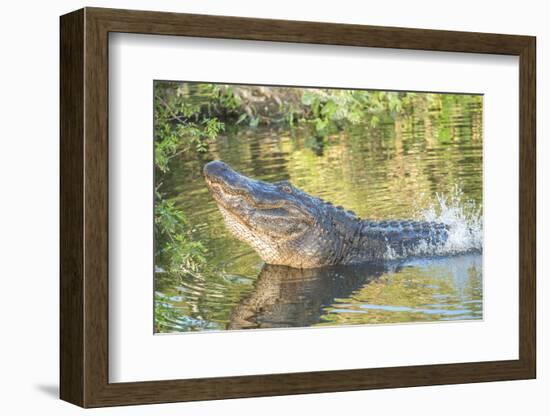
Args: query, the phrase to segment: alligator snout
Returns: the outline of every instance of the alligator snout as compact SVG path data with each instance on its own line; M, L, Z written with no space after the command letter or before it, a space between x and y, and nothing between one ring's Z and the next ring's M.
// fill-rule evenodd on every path
M235 172L225 163L219 160L215 160L208 163L204 166L203 171L204 174L207 179L224 178L222 177L229 175L227 174Z
M243 182L243 177L236 172L227 164L219 160L215 160L208 163L204 166L203 171L205 177L208 183L215 183L226 186L237 186Z
M238 173L227 164L221 161L217 160L208 163L204 166L203 171L207 184L211 191L215 189L219 192L228 193L250 193L252 180Z

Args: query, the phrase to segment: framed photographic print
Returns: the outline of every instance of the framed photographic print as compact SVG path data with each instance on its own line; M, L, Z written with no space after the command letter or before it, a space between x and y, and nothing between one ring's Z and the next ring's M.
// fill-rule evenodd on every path
M61 16L61 399L89 407L523 379L536 377L535 290L535 37L90 8Z

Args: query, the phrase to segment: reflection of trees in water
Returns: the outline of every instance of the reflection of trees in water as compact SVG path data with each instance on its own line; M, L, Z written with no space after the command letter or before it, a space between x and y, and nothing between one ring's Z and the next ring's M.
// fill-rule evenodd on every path
M321 196L367 217L385 218L395 216L405 217L411 214L411 206L422 208L429 204L435 192L447 195L457 186L477 202L481 202L481 111L481 106L455 106L450 102L445 104L446 111L432 111L428 107L416 109L412 116L399 116L389 122L381 123L375 128L362 126L348 129L341 134L325 138L322 157L311 151L298 140L293 141L293 148L289 149L286 167L290 181L300 186L308 193Z
M387 267L367 265L300 270L280 266L264 265L251 293L244 297L232 311L227 329L294 327L305 327L315 325L339 325L449 320L480 319L482 314L481 271L481 255L476 254L446 258L428 259Z

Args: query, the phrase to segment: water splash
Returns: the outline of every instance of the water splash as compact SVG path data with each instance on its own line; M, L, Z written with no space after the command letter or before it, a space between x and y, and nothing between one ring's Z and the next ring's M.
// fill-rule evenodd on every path
M466 200L462 191L456 185L452 193L448 196L436 194L436 203L421 212L420 215L421 219L428 221L440 222L448 226L449 232L447 240L442 246L437 248L437 253L442 255L463 253L473 251L477 251L481 252L483 248L483 220L482 207L471 200Z
M456 186L450 195L436 194L436 201L427 208L419 212L417 216L419 220L446 224L448 228L448 237L444 242L438 243L440 239L431 235L429 240L422 241L412 248L403 248L397 251L388 244L386 256L388 260L400 259L417 256L438 256L453 255L471 252L482 252L483 246L483 222L482 207L470 200L465 200L464 193Z

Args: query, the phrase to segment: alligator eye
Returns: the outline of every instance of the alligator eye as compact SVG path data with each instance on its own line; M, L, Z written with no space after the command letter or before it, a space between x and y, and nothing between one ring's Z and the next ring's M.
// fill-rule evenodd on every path
M282 187L281 185L281 190L285 192L286 193L290 194L292 193L292 189L291 187L287 185L283 185Z

